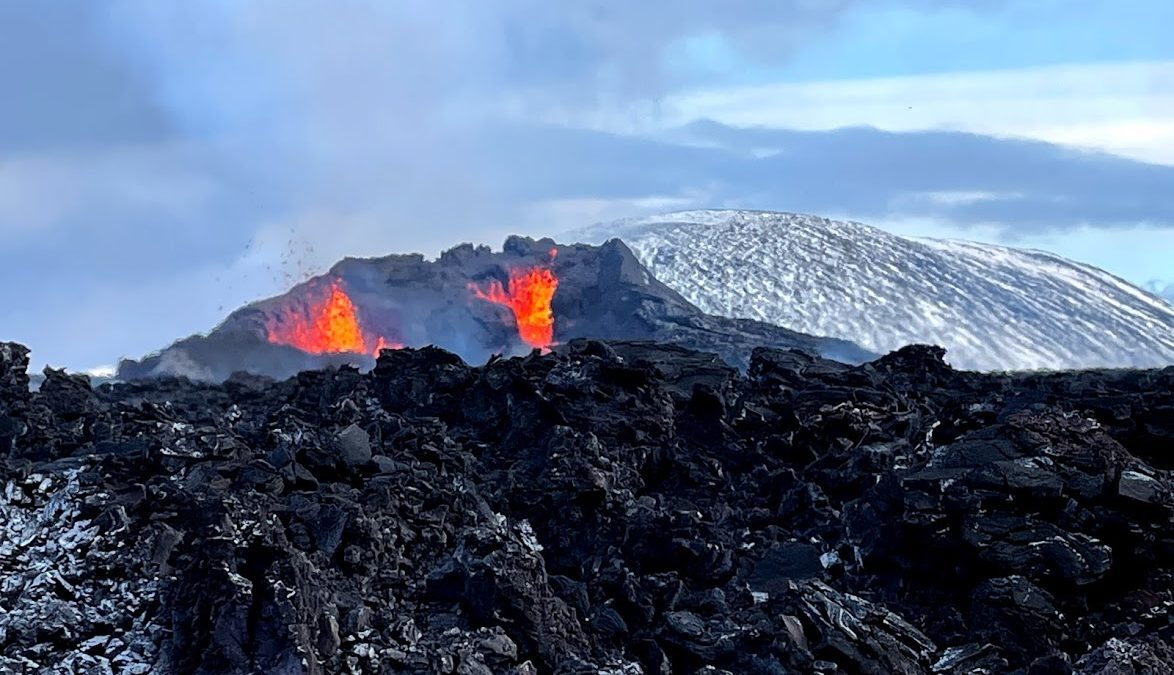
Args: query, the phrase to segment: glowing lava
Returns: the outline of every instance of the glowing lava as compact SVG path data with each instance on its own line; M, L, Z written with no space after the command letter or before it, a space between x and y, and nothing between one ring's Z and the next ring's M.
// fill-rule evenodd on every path
M548 348L553 342L554 319L551 303L559 282L550 269L541 266L527 269L517 268L510 269L508 285L504 287L496 280L490 282L486 291L473 284L468 285L475 297L508 307L514 315L520 338L530 346L538 348Z
M345 353L368 353L378 356L379 350L385 348L399 349L402 344L367 334L361 328L355 306L338 279L332 279L327 287L320 288L308 298L303 308L288 308L281 314L267 320L267 338L270 343L288 345L312 354Z

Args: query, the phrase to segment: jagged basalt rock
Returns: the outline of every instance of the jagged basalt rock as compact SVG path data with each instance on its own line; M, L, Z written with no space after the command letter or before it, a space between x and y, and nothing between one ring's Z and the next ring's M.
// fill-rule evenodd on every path
M710 354L645 342L572 341L550 354L498 359L476 368L437 348L386 351L370 373L343 366L278 381L240 374L218 385L168 378L91 387L87 379L48 369L40 391L27 390L27 349L0 345L0 672L99 673L794 673L1166 673L1174 650L1174 484L1172 478L1174 370L985 375L951 370L935 348L912 347L856 367L794 351L756 350L745 375Z

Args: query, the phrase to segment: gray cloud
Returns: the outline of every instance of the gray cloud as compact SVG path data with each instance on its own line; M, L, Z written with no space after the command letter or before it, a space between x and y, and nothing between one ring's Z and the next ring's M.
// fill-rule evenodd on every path
M1165 186L1174 185L1174 168L1034 141L995 138L958 132L888 132L866 128L814 131L733 128L713 123L698 123L661 140L555 128L518 127L486 136L496 147L485 154L502 153L502 147L520 148L506 173L518 199L605 197L621 199L686 192L705 193L713 204L822 213L848 213L858 218L931 217L962 225L991 223L1007 229L1009 234L1064 230L1085 223L1101 227L1133 227L1141 223L1174 228L1174 195Z

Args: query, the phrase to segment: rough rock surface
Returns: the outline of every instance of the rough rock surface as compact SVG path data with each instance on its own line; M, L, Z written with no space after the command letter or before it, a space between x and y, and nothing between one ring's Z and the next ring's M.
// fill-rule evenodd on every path
M432 262L417 254L343 260L323 276L304 283L281 296L258 302L235 311L209 334L190 337L140 361L122 361L117 372L122 381L169 374L218 383L239 370L283 379L303 370L349 364L367 368L374 365L374 356L363 354L311 354L267 341L267 324L276 316L303 311L314 290L330 280L342 282L363 327L391 342L413 347L435 345L458 354L471 363L483 363L494 354L526 354L531 348L520 341L510 309L476 298L469 285L482 287L494 281L507 285L511 269L549 268L559 281L552 303L555 341L562 343L578 338L666 341L718 353L727 362L746 368L752 350L757 347L792 348L851 363L859 363L878 356L848 341L804 334L764 322L707 315L675 291L656 280L619 239L598 246L556 244L553 240L510 237L499 252L467 244L451 249Z
M649 343L575 341L550 354L498 360L476 369L440 349L387 351L369 374L347 368L303 373L285 382L240 374L217 386L169 378L91 388L86 378L48 370L39 392L25 386L26 350L0 344L0 419L7 440L0 461L0 672L181 673L947 673L1163 673L1174 656L1174 485L1174 369L995 376L953 371L936 348L910 347L858 367L787 351L757 350L746 375L707 354Z

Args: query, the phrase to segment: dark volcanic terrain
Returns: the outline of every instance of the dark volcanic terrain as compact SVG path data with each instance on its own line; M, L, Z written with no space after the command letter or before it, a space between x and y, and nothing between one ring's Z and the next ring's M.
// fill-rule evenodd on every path
M901 673L1165 673L1174 659L1174 490L1174 369L1016 376L953 372L935 347L909 347L861 367L785 351L758 349L745 374L704 353L650 343L573 341L548 354L495 360L476 368L437 348L385 351L369 374L348 368L304 373L282 382L241 375L215 386L168 378L91 388L86 378L49 370L38 393L27 389L27 349L0 343L0 672L173 673Z

